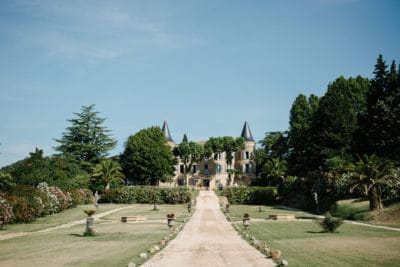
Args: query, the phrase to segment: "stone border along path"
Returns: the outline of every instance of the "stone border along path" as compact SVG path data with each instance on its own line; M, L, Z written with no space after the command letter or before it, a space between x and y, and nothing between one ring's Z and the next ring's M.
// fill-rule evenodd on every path
M195 212L176 238L169 243L164 249L142 265L142 267L171 266L188 266L195 267L210 266L214 267L231 266L246 266L261 267L276 266L271 259L265 258L267 257L250 245L238 235L229 222L227 222L219 207L219 202L217 197L213 191L200 191Z

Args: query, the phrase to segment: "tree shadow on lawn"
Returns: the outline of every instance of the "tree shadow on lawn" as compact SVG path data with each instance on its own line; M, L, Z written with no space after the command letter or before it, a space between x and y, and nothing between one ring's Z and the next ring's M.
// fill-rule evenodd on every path
M82 234L69 234L67 235L78 237L86 237Z
M338 231L336 231L332 233L325 231L306 231L306 233L315 234L340 234L340 232Z

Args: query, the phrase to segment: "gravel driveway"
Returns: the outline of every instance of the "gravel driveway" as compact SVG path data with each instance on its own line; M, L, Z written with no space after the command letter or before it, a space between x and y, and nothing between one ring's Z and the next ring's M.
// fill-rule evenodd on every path
M192 266L196 267L205 266L209 267L236 266L276 266L273 262L264 255L244 241L227 221L219 208L218 199L213 191L200 191L197 201L196 210L190 220L176 238L169 243L166 248L156 255L142 266L150 267L169 266Z

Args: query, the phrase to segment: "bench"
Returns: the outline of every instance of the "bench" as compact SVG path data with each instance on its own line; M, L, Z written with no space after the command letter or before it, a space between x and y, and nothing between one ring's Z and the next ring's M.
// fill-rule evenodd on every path
M135 222L139 222L146 221L147 219L146 217L136 216L122 216L121 218L121 222L126 223L129 221Z
M295 220L295 216L292 214L276 214L274 215L269 215L269 219L271 220L284 221L291 221Z

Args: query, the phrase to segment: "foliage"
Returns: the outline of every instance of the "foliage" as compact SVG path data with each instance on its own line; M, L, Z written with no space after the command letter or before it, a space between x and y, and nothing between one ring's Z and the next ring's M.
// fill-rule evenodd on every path
M369 219L369 213L368 215L369 207L357 206L353 204L339 202L334 205L330 211L330 212L333 216L342 218L343 219L352 220L365 221Z
M85 215L86 214L90 217L96 213L96 210L90 209L86 209L88 210L84 210Z
M212 137L205 143L204 147L205 151L210 151L215 154L217 154L225 152L226 155L225 159L227 164L230 169L231 167L234 156L233 153L239 151L244 148L244 140L242 137L236 138L236 139L230 136L225 136L223 137Z
M105 119L98 117L99 112L94 111L94 105L89 106L82 106L80 113L74 113L77 117L68 120L71 124L62 135L61 139L55 139L60 145L55 148L55 150L59 151L63 157L70 158L82 164L85 169L89 171L93 165L99 162L101 158L107 157L109 151L116 146L116 141L110 137L110 130L103 126Z
M362 158L355 164L354 169L355 174L351 182L351 191L357 188L361 190L364 194L364 195L369 197L370 203L370 210L381 210L383 206L382 203L382 188L387 187L395 187L398 191L400 188L400 177L394 167L392 162L379 157L375 155L369 156L365 154L363 158Z
M29 153L29 157L9 165L3 168L2 171L10 174L14 183L36 186L41 182L45 182L52 185L60 187L64 187L87 188L89 184L89 175L82 169L80 165L68 159L56 156L48 157L43 157L43 150L36 148L34 152Z
M277 191L277 187L225 187L222 192L222 195L227 197L229 203L234 204L244 204L265 205L270 205L276 203Z
M57 213L80 204L88 203L92 201L91 192L81 189L73 189L72 194L64 191L57 187L46 185L48 184L44 182L39 184L38 188L26 185L17 185L15 192L2 193L0 196L0 220L4 221L5 217L10 223L19 222L25 223L35 221L36 218L51 214ZM71 197L77 197L74 199Z
M358 122L357 118L366 112L366 94L370 88L370 84L369 80L360 76L353 78L351 77L347 79L341 76L328 86L327 92L321 99L317 110L314 115L311 127L311 136L313 144L311 151L311 155L310 159L313 163L312 170L316 170L321 167L323 167L326 160L333 157L338 156L344 159L352 159L352 153L353 137L357 129Z
M0 218L1 224L8 223L12 221L15 215L14 215L12 206L10 204L4 196L4 194L0 193Z
M70 188L71 198L72 200L71 207L75 207L78 205L93 203L93 192L87 189L82 189L72 188L71 190Z
M155 195L158 199L158 204L171 204L186 203L191 200L191 193L188 188L174 188L152 187L143 187L129 186L131 187L126 187L106 190L101 196L100 202L107 203L150 203L154 204Z
M355 149L358 154L377 154L378 156L393 160L399 164L400 160L400 122L398 118L400 117L400 66L396 72L396 64L393 60L389 71L385 61L383 59L382 55L379 55L374 72L375 77L371 81L371 89L368 93L367 98L367 112L362 116L360 116L360 126L355 139Z
M200 161L201 159L204 155L204 151L203 146L197 143L193 142L188 142L188 139L186 134L185 134L181 143L173 149L173 152L176 157L179 157L181 163L182 162L184 166L184 172L187 176L189 174L193 164Z
M285 132L277 131L275 132L267 132L265 135L264 139L259 142L263 148L268 158L278 158L282 159L287 157L288 149L288 135L287 137L288 132Z
M94 166L92 173L92 179L93 179L95 183L96 181L101 183L104 187L102 188L106 189L109 189L112 183L114 182L122 184L124 183L124 176L122 172L122 169L119 163L110 159L107 159L103 160Z
M262 167L262 172L259 174L263 177L267 179L269 185L272 186L276 186L282 184L285 178L287 168L286 165L286 161L279 158L270 158Z
M0 171L0 192L12 192L15 190L16 184L14 180L10 174L2 171Z
M290 125L288 133L288 165L289 173L301 176L304 176L307 172L307 170L311 169L309 160L310 156L310 152L313 142L311 135L311 127L314 115L318 108L320 99L316 95L311 95L308 97L300 93L293 102L290 112L290 118L289 123Z
M320 219L316 219L316 223L321 226L324 231L327 232L332 233L336 231L343 223L343 220L339 218L333 218L329 212L327 212L324 217L325 218Z
M157 185L160 181L163 182L170 181L172 176L174 173L174 161L173 154L165 139L164 135L159 127L153 127L141 130L136 134L129 137L126 143L124 151L121 157L121 164L125 175L127 179L132 181L136 184L147 185Z

